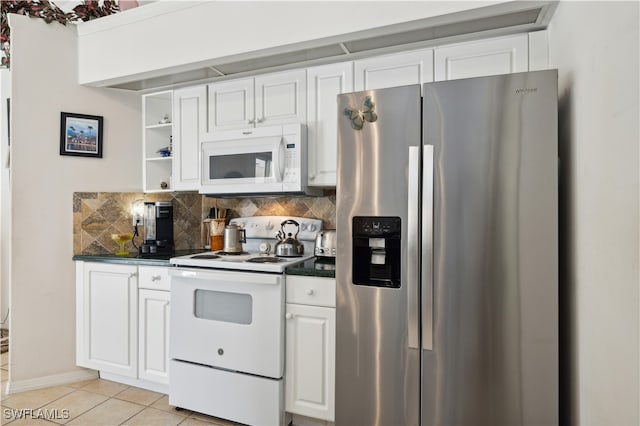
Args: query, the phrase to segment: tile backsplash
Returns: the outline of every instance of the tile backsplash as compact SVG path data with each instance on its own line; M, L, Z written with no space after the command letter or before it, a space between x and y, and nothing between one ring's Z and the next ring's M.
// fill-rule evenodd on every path
M229 217L258 216L273 215L306 217L322 219L324 229L334 229L336 220L335 207L335 190L326 190L323 197L289 197L285 196L245 198L210 198L193 192L160 193L146 194L142 193L92 192L76 192L73 196L73 228L74 232L73 253L83 255L114 254L120 247L111 238L112 233L132 232L131 206L136 200L151 201L171 201L174 208L174 240L176 250L202 248L206 238L203 222L212 207L229 209ZM130 242L124 247L133 253L135 249ZM143 242L143 234L135 239L137 246ZM139 226L139 232L143 233L143 228Z

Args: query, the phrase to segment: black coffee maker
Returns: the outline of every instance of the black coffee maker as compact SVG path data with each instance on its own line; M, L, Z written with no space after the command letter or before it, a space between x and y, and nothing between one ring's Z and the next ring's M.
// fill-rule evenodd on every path
M141 255L169 255L173 254L174 245L173 232L173 207L171 202L144 202L144 243L139 250Z

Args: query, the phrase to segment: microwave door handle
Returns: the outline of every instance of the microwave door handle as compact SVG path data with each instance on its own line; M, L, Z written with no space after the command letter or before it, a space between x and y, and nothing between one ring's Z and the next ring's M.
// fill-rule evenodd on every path
M285 157L283 140L281 137L278 143L277 151L274 156L274 175L276 182L282 182L282 178L284 171L284 157Z

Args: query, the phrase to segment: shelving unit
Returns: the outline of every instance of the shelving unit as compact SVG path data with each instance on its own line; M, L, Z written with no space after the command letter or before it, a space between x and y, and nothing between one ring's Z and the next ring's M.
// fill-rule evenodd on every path
M158 151L164 148L170 148L173 129L172 103L172 91L165 91L142 96L144 122L143 135L143 154L144 158L143 165L143 187L145 192L163 192L172 190L172 156L163 157ZM169 121L164 122L165 118Z

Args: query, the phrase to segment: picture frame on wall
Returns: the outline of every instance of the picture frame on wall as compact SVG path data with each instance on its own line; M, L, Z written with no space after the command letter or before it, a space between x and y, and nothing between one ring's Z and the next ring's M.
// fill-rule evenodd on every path
M103 132L103 117L99 116L66 112L61 112L60 143L60 155L102 158L103 144L102 136Z

